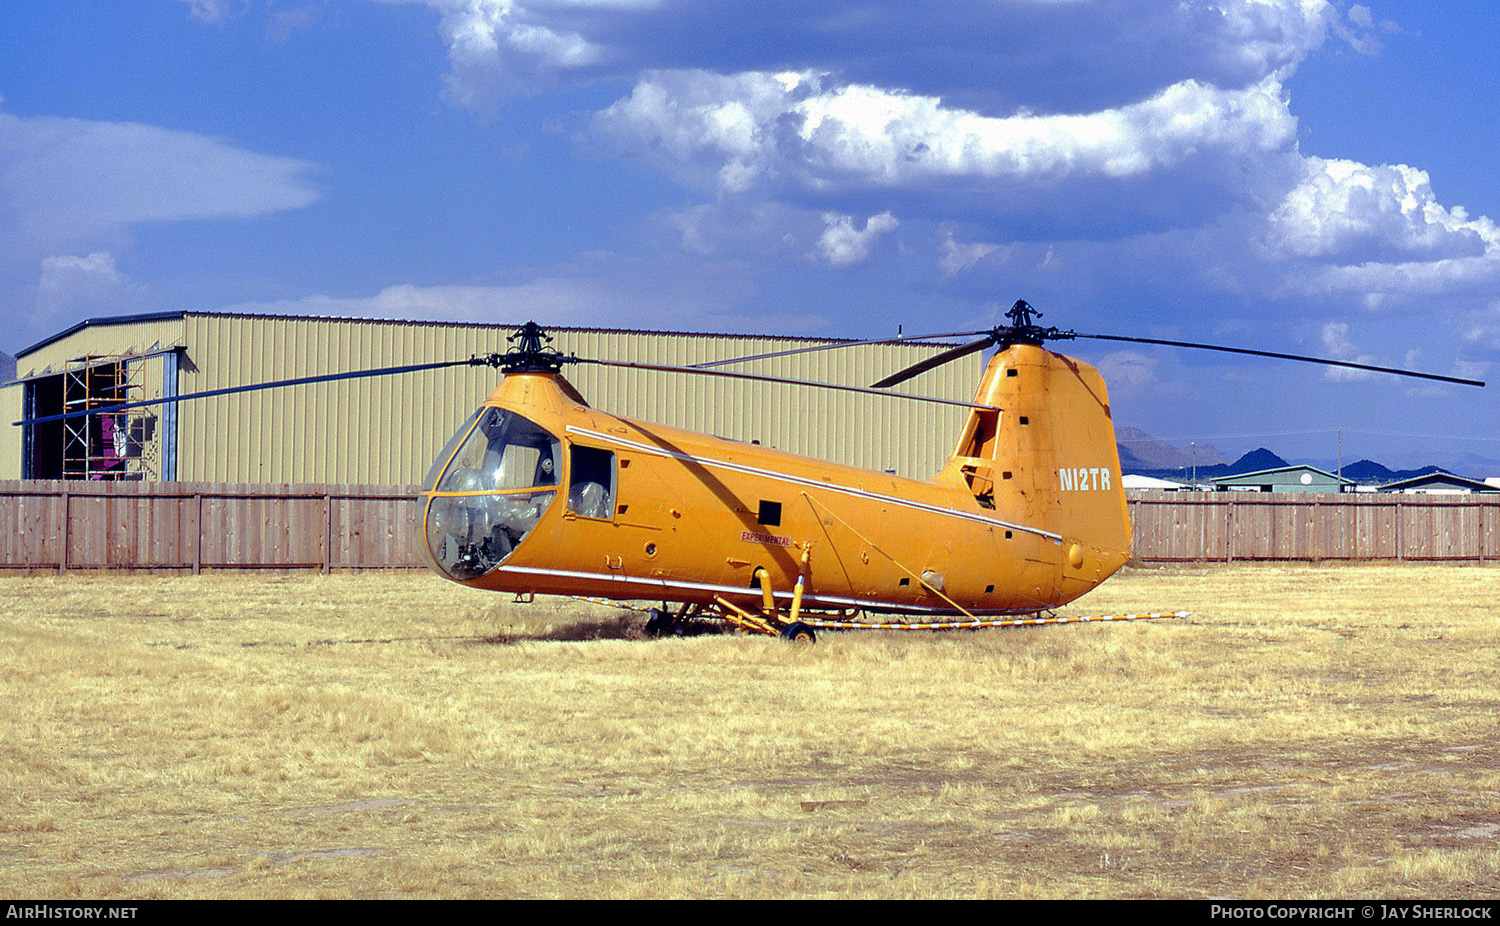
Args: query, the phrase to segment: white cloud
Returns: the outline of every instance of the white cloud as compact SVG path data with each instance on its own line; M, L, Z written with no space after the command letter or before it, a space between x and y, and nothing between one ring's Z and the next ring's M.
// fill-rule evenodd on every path
M824 225L818 213L773 202L752 201L734 197L722 197L709 202L662 210L653 216L650 224L666 232L670 241L684 251L701 256L729 253L740 259L804 255L810 241L814 241L821 235Z
M947 276L951 276L974 266L991 255L1000 252L1003 256L1010 249L1003 249L1000 245L982 242L961 243L955 240L952 231L948 229L945 233L941 247L942 255L939 261L939 265Z
M488 112L500 97L526 91L551 82L560 75L595 68L614 56L612 52L567 23L569 13L584 13L595 17L630 13L654 6L653 0L541 0L535 3L518 0L416 0L441 11L439 29L448 47L451 72L446 78L450 98L461 107Z
M1414 297L1480 295L1491 292L1500 281L1500 255L1492 251L1482 256L1421 262L1377 263L1349 266L1320 267L1306 276L1290 275L1289 291L1310 295L1357 294L1367 309L1375 310L1385 308L1392 299Z
M630 78L644 71L667 69L725 73L815 68L849 75L850 83L904 88L920 94L990 100L1004 111L1020 105L1051 111L1080 105L1095 110L1186 79L1226 87L1246 86L1278 72L1284 76L1335 29L1341 34L1359 32L1359 26L1344 23L1328 0L1114 0L1110 3L938 0L923 6L915 35L911 4L882 0L827 4L748 4L709 0L385 0L420 3L438 11L452 69L448 77L451 97L462 105L487 111L500 97L574 79ZM1038 36L1067 36L1037 54ZM1024 72L1026 82L997 81L995 76Z
M616 327L628 325L620 320L637 308L633 301L586 281L552 277L514 285L433 285L397 284L366 296L340 296L317 294L293 299L225 305L221 311L347 318L413 319L476 322L520 322L528 319L554 325L587 325L611 323Z
M448 320L492 323L531 320L553 325L706 331L764 331L791 334L814 334L827 327L827 319L813 313L793 315L776 310L761 313L747 308L759 288L739 263L686 262L676 255L646 262L605 253L590 253L570 263L528 273L515 282L462 285L392 285L370 295L340 296L321 294L295 299L236 304L220 307L225 311L318 316Z
M1368 365L1373 365L1377 363L1374 357L1361 351L1349 338L1349 324L1340 322L1326 322L1320 331L1320 340L1329 359ZM1356 370L1344 367L1327 367L1324 371L1324 378L1333 381L1362 381L1372 379L1375 374L1370 371Z
M1157 381L1157 363L1155 359L1138 352L1128 350L1109 353L1098 360L1096 366L1112 389L1119 392L1138 391L1154 385Z
M189 7L189 16L196 21L212 24L221 24L225 22L236 13L235 5L228 0L179 0Z
M398 284L368 296L314 295L296 299L225 306L223 311L304 316L436 320L489 323L534 320L545 325L707 331L766 331L791 334L814 334L827 327L827 320L819 316L774 314L764 315L743 313L714 294L681 290L666 295L624 289L604 281L546 276L525 283L487 286Z
M1380 32L1389 33L1399 31L1399 27L1391 20L1382 20L1377 22L1370 8L1360 4L1353 4L1347 9L1343 22L1335 18L1330 24L1333 32L1360 54L1377 55L1383 50L1383 45L1373 33Z
M1438 202L1425 172L1405 165L1371 167L1350 161L1307 158L1303 177L1268 218L1263 240L1279 276L1279 294L1317 297L1352 296L1367 310L1386 310L1394 301L1418 297L1484 295L1500 284L1500 228L1488 217L1471 218L1461 206L1446 207Z
M1446 208L1436 201L1427 173L1405 165L1368 166L1352 161L1309 157L1305 163L1305 176L1270 216L1268 244L1292 256L1322 258L1350 265L1413 257L1428 260L1479 256L1500 244L1500 230L1489 218L1470 219L1463 207Z
M1492 353L1500 354L1500 300L1490 302L1486 308L1474 313L1470 318L1464 336L1465 342Z
M853 216L829 212L822 217L826 228L818 242L818 253L833 266L842 267L853 265L867 260L877 240L882 236L895 230L899 223L889 211L868 218L863 229L855 229Z
M27 327L34 329L48 328L61 320L108 314L119 314L134 308L141 289L117 269L114 256L107 252L95 252L86 256L66 255L50 256L42 261L42 271L36 289L36 312L25 319Z
M1365 29L1373 29L1375 25L1372 13L1369 7L1359 4L1355 4L1350 6L1346 14L1348 20L1353 24Z
M1322 44L1329 28L1338 18L1331 4L1321 0L1230 0L1222 3L1210 2L1185 5L1184 10L1191 10L1206 18L1218 14L1222 19L1223 53L1238 60L1246 67L1269 73L1300 62L1305 55Z
M655 157L671 168L711 178L720 189L735 193L760 184L786 184L810 190L928 187L956 181L996 180L1054 182L1070 178L1125 178L1176 165L1202 152L1216 151L1246 155L1285 149L1294 141L1295 125L1278 82L1269 78L1245 90L1221 90L1192 81L1174 84L1147 100L1116 109L1080 115L990 117L945 106L941 99L863 85L837 84L830 76L811 72L719 74L675 71L648 74L629 95L596 117L597 129L625 150Z
M49 117L20 117L0 112L0 237L9 237L27 253L44 253L137 223L214 218L242 218L309 206L321 193L308 178L315 166L305 161L252 152L204 135L129 122L105 122Z

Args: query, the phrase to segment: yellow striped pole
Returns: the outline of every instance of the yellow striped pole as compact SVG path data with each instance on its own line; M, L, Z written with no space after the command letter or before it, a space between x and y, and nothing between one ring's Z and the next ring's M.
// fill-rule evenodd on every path
M936 630L1045 625L1113 621L1135 621L1157 619L1182 619L1190 616L1188 611L1091 616L1066 616L1056 615L926 622L888 622L880 623L861 621L825 620L804 616L803 623L818 629L901 630Z

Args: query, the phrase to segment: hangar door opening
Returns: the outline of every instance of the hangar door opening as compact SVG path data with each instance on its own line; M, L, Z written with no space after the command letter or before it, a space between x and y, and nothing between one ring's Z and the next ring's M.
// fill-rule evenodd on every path
M30 419L98 409L96 413L27 425L23 438L23 479L129 480L175 480L175 403L122 409L113 407L176 395L176 353L170 352L147 357L85 357L74 361L80 365L58 374L36 377L25 382L25 416Z

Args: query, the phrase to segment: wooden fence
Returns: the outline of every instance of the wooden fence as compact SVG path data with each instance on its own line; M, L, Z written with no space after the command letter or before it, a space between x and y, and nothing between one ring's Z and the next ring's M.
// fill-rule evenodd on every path
M1500 562L1500 495L1409 495L1389 493L1319 494L1142 492L1129 494L1128 505L1134 529L1134 557L1141 562L1226 562L1260 560L1301 561L1342 560Z
M187 571L258 568L337 570L416 567L422 564L412 543L416 487L404 486L290 485L49 481L0 481L0 569L51 570L118 568ZM1138 562L1328 561L1342 560L1500 562L1500 497L1373 494L1307 495L1232 493L1130 493L1128 504Z
M286 485L62 481L0 481L0 569L52 570L120 568L199 572L206 569L316 569L326 571L368 568L410 568L421 564L411 543L416 486Z

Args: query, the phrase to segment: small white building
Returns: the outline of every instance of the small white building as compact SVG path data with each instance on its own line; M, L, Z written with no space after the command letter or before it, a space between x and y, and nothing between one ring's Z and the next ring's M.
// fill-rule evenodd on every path
M1380 486L1380 491L1385 492L1411 494L1462 494L1500 492L1500 486L1491 485L1489 480L1481 481L1443 472L1435 472L1416 477L1397 481Z
M1121 477L1122 485L1125 490L1178 491L1188 490L1194 487L1182 483L1141 475L1126 474Z

